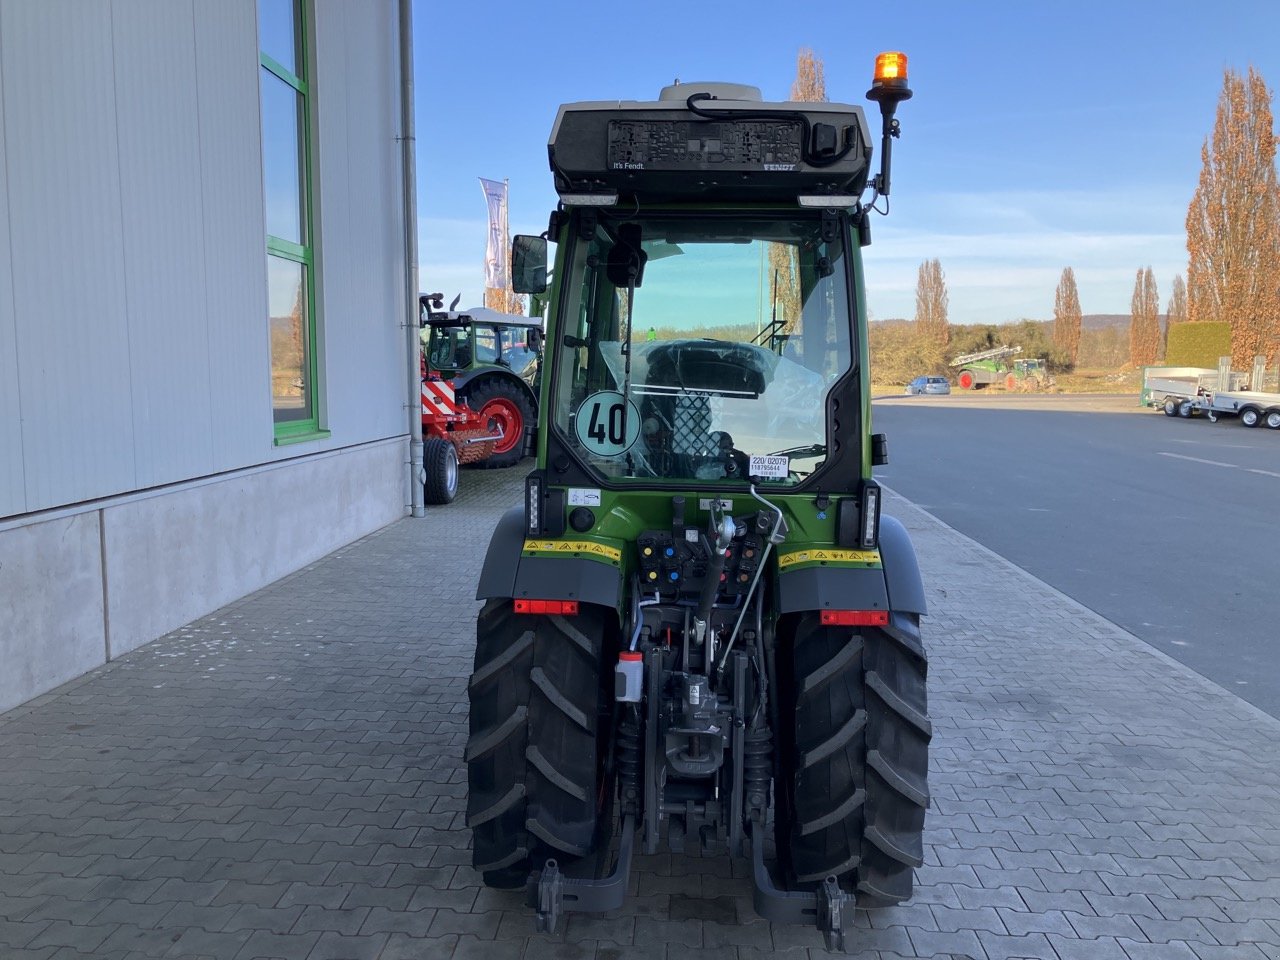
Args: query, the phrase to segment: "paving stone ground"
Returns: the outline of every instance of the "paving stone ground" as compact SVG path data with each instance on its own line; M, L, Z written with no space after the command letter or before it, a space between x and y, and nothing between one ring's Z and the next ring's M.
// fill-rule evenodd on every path
M464 823L466 698L476 604L471 598L489 531L502 508L520 496L522 471L466 472L459 501L424 520L405 520L0 718L0 959L62 958L444 958L600 960L744 960L825 957L816 931L755 920L743 864L685 855L640 858L633 897L617 915L573 918L557 936L537 935L518 894L485 890L471 867ZM931 710L935 723L926 862L911 904L857 917L851 953L864 958L1050 958L1054 960L1259 960L1280 958L1280 724L900 500L892 501L917 543L930 596Z

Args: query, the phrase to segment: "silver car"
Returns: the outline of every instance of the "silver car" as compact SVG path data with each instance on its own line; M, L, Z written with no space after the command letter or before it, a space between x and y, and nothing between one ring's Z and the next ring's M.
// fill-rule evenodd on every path
M921 376L912 380L907 386L905 392L908 395L928 394L933 395L945 395L951 393L950 382L945 377Z

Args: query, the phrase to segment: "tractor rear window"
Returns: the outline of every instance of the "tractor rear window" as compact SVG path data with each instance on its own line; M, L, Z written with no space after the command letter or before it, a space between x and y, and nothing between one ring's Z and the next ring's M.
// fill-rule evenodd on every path
M819 220L788 215L785 219L601 219L592 239L575 241L565 272L554 410L554 425L583 461L606 479L745 481L752 476L780 486L801 482L827 457L826 398L834 382L852 368L846 253L840 240L822 240ZM633 275L641 282L630 291Z

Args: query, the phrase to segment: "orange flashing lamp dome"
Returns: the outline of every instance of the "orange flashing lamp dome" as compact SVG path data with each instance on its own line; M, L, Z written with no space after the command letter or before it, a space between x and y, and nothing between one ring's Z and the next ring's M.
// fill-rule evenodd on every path
M907 70L908 58L904 53L895 51L881 52L876 58L873 82L873 86L890 85L905 85L907 81Z

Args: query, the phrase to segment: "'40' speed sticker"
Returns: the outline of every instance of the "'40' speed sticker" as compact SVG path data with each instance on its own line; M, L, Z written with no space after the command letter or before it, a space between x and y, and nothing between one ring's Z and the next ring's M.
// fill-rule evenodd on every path
M634 402L624 399L621 393L613 391L600 391L588 397L579 408L576 415L575 430L578 441L591 453L604 457L617 456L628 450L637 440L641 427L639 410Z

